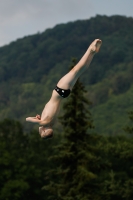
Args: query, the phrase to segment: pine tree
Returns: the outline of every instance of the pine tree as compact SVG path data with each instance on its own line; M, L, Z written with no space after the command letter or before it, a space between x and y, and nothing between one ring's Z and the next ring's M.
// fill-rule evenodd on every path
M45 191L39 189L44 185L44 174L48 167L49 169L49 164L47 161L47 157L49 156L50 152L49 148L51 143L45 144L38 135L38 131L34 130L27 134L23 132L23 128L20 122L10 119L5 119L2 121L0 121L0 200L7 200L11 199L16 200L30 200L28 199L46 200ZM52 140L49 142L53 142Z
M47 178L49 175L50 183L43 188L48 191L49 199L53 200L84 200L95 199L100 199L96 193L97 187L95 182L96 178L95 170L97 167L97 157L94 155L97 150L95 146L96 141L95 140L96 136L92 134L92 129L94 128L92 119L91 114L88 109L90 103L85 96L86 91L84 85L78 80L74 87L72 92L70 96L63 106L64 114L60 119L63 126L63 130L64 136L63 140L59 145L55 147L55 151L57 154L51 157L52 162L55 162L56 166L59 166L55 169L49 170L47 174ZM72 68L76 62L74 58L72 65Z
M132 134L133 132L133 126L126 126L124 129L124 131L128 133L128 134ZM129 118L131 121L132 123L133 121L133 111L131 111L127 114L129 114Z

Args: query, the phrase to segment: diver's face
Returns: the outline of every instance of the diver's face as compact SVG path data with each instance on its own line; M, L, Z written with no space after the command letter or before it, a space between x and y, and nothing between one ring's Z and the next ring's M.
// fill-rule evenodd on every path
M53 136L53 129L49 127L47 128L42 126L40 127L39 128L39 133L42 138L51 137Z
M42 137L46 136L49 129L44 127L45 126L41 126L40 128L39 126L39 133L41 137Z

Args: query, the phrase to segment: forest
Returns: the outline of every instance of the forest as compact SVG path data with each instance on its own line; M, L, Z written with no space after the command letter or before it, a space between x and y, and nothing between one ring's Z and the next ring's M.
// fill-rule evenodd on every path
M133 161L133 140L132 136L133 130L133 109L132 105L133 93L133 58L132 54L133 50L133 18L122 16L112 16L110 17L98 15L90 19L72 22L57 25L52 29L16 40L7 45L0 48L0 157L0 200L21 200L25 199L56 200L115 200L133 200ZM90 44L95 38L100 38L103 42L100 52L95 57L88 71L77 82L69 98L65 100L55 127L53 139L45 141L41 139L38 133L38 126L25 122L26 116L34 116L40 114L45 104L51 96L51 92L54 88L57 82L82 56Z

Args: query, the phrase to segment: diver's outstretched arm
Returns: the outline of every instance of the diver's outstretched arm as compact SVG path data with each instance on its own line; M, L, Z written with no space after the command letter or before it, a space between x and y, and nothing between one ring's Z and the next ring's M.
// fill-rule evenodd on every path
M36 123L43 126L48 124L49 122L50 124L50 120L41 120L41 119L40 115L35 116L37 117L28 117L27 116L26 121L34 123Z
M27 116L26 121L34 123L38 123L38 124L42 121L36 117L28 117Z

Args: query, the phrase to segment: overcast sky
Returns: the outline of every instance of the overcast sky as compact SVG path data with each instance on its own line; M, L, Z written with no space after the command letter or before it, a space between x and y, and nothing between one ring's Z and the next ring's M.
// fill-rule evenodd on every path
M45 31L48 28L52 28L58 24L65 23L82 19L88 19L97 15L97 14L110 16L113 15L121 15L131 17L133 17L133 0L0 0L0 46L11 43L10 42L22 37Z

